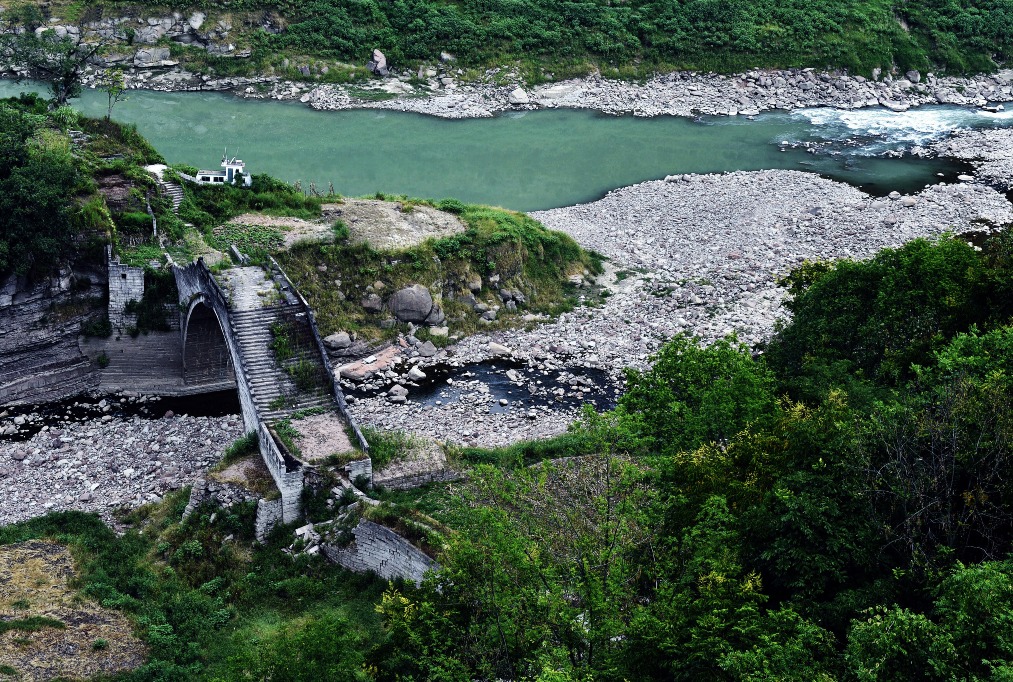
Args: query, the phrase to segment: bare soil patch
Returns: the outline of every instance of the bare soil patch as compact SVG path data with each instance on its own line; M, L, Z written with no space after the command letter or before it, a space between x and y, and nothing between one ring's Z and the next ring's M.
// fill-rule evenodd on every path
M208 477L219 482L233 484L262 495L266 495L274 489L274 482L260 454L256 453L234 462L222 470L210 473Z
M68 586L75 576L73 558L65 546L50 542L37 540L0 547L0 620L17 621L33 617L45 617L65 624L65 628L43 627L35 631L12 629L0 633L0 666L9 666L18 672L18 681L40 681L61 678L81 679L130 669L141 665L147 653L143 645L134 635L130 623L123 614L101 607Z
M398 250L416 246L430 238L440 238L466 231L466 226L457 216L428 206L413 205L409 208L404 208L401 203L376 200L347 200L340 204L328 204L323 207L325 214L331 218L330 224L339 219L348 225L353 242L365 241L376 250Z
M355 450L345 431L345 423L337 413L325 413L308 417L291 422L293 426L301 436L294 442L300 450L304 460L310 462L321 460L333 454L342 454Z

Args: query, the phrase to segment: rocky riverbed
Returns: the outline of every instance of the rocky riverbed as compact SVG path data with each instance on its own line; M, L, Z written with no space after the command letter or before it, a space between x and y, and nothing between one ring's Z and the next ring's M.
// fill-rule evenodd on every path
M782 291L774 280L805 260L870 257L884 247L898 246L914 238L981 230L1013 221L1013 206L998 191L977 182L935 185L913 195L874 198L846 184L795 171L764 171L671 177L616 190L597 202L531 214L549 227L566 232L587 248L595 249L610 258L609 271L594 284L584 277L581 285L606 284L614 292L599 306L582 308L530 329L474 335L442 350L421 352L411 344L400 352L405 360L386 369L410 396L420 382L411 379L411 369L425 373L430 366L451 362L465 365L498 357L523 365L518 381L525 384L539 381L541 372L577 374L584 368L603 370L613 383L621 383L624 367L648 368L651 354L676 333L689 333L708 341L733 333L750 346L768 339L781 312ZM421 405L410 400L392 402L390 393L353 401L352 413L364 424L405 430L454 443L498 445L562 432L577 414L574 408L531 407L524 401L493 411L488 392L477 385L456 401L442 405Z
M630 114L641 116L753 115L771 109L786 110L824 106L851 109L882 106L898 111L926 104L948 104L977 106L1013 100L1013 69L970 77L943 77L915 72L871 79L839 72L819 72L812 69L759 70L733 75L723 75L682 72L660 74L640 84L608 79L595 75L528 88L517 73L504 69L491 69L478 81L461 80L462 71L443 67L418 74L405 73L354 85L323 84L290 81L273 77L236 77L214 78L147 61L127 71L128 87L167 91L206 90L231 92L248 99L296 100L321 111L366 108L414 112L446 118L490 117L504 111L564 107L592 109L614 115ZM94 87L101 69L95 68L85 78L85 84Z
M133 419L96 419L55 428L46 427L26 442L0 442L0 525L18 522L53 511L74 510L97 512L108 522L112 522L114 509L125 506L134 507L159 500L168 491L191 485L219 461L222 451L243 433L242 419L237 414L223 417L169 417L153 420Z
M939 156L967 161L975 167L975 176L980 180L1009 191L1013 189L1013 129L985 129L983 130L961 130L924 148L915 149L914 153L924 156Z

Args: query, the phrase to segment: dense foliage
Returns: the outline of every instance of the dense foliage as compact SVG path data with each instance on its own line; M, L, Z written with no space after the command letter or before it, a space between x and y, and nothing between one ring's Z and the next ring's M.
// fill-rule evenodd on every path
M118 536L93 515L63 513L0 529L0 545L46 536L69 544L80 559L80 585L84 594L105 606L129 613L151 652L144 666L115 678L126 682L253 679L292 682L327 680L345 682L366 679L362 667L364 643L378 627L370 605L378 599L380 584L375 579L351 575L319 558L278 561L281 546L273 544L248 552L253 524L253 510L248 507L229 510L200 509L182 523L178 522L188 497L176 494L157 509L144 509L134 522L154 510L158 516L146 518L146 530Z
M73 262L101 264L105 259L105 245L126 246L150 237L153 223L147 211L152 210L160 225L172 226L171 202L156 195L153 178L142 167L163 160L132 126L81 117L69 107L54 107L54 103L31 93L0 100L0 277L14 272L32 277L48 277L55 266Z
M390 589L380 606L388 637L370 656L381 680L434 679L646 680L1003 680L1013 668L1013 489L1008 480L1013 432L1013 333L1006 304L1010 238L1003 233L979 251L958 240L918 241L865 262L803 267L791 277L795 319L778 332L767 355L756 356L729 339L704 348L682 337L662 349L651 372L630 372L630 389L613 413L588 413L568 441L579 440L586 456L526 466L524 460L475 467L468 492L448 504L456 529L439 572L419 590Z
M306 0L233 0L226 2L175 0L169 5L189 9L196 5L212 9L277 11L286 30L276 35L259 34L253 43L265 54L280 51L329 57L360 64L374 48L381 48L395 67L438 58L442 50L450 52L466 65L489 65L515 59L537 63L552 71L589 63L635 72L644 65L729 71L764 66L844 67L866 73L875 67L928 68L939 66L953 71L990 70L1013 55L1013 3L1008 0L849 0L840 1L778 0L632 0L620 3L597 0L465 0L448 4L423 0Z
M47 125L47 117L43 114L31 113L23 108L0 102L0 273L15 271L25 275L34 268L43 269L52 265L69 250L74 235L73 208L69 193L78 184L78 174L71 157L68 140Z

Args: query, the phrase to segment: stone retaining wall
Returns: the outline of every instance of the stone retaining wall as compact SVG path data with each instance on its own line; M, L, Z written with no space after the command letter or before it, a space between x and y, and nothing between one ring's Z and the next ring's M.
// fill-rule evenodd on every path
M349 547L341 548L326 544L322 544L322 550L329 559L347 569L357 572L373 572L385 579L401 579L420 584L428 570L438 570L440 565L409 542L390 529L367 520L361 520L353 531L355 539Z
M261 498L258 503L255 525L255 537L257 541L263 543L270 532L278 523L282 522L283 516L283 503L281 499L269 500Z
M127 314L125 308L130 301L141 301L145 290L144 277L144 269L121 264L118 259L110 259L108 266L109 275L108 282L108 317L113 328L121 332L127 327L136 325L136 314Z

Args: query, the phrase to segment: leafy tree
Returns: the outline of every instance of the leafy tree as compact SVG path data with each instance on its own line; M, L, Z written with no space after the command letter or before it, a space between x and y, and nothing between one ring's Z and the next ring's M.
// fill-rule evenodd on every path
M645 438L644 446L649 450L668 453L694 449L707 443L724 443L752 422L776 411L773 376L763 364L754 360L747 348L732 337L719 340L707 347L701 347L696 339L681 334L664 345L654 358L654 364L648 372L627 371L628 388L618 404L627 429Z
M125 98L125 94L127 89L124 74L122 69L110 69L102 73L99 78L99 87L107 93L107 112L105 118L108 122L111 118L114 105Z
M82 75L88 62L101 48L100 43L85 43L68 35L61 37L52 29L37 31L26 31L7 34L0 37L0 62L13 65L19 68L17 79L19 83L25 79L44 81L50 86L55 106L64 106L69 99L80 95Z
M791 298L785 305L792 313L791 322L779 329L767 348L766 359L783 384L796 398L818 400L834 387L849 386L853 398L857 398L855 381L871 382L893 388L912 376L912 365L928 363L931 353L974 322L989 318L991 302L988 273L980 256L964 242L950 238L934 243L919 238L898 249L885 249L867 262L840 261L820 272L810 267L787 279Z
M837 662L836 640L832 634L788 608L766 613L757 630L756 639L750 648L729 653L721 659L721 668L734 680L745 682L765 682L769 680L777 680L781 682L832 682L836 679L834 674Z
M935 605L937 614L952 639L958 657L957 668L971 679L989 679L1006 680L1013 666L1013 561L1007 559L1002 561L991 561L973 565L956 564L939 586Z
M69 196L78 181L78 173L73 164L65 138L44 128L45 117L25 113L0 101L0 272L15 271L19 274L27 274L34 269L46 269L68 252L73 240L72 206Z
M826 598L867 571L875 572L877 544L881 537L868 491L868 454L860 431L842 393L833 393L818 409L788 403L779 422L759 437L742 439L729 447L734 457L749 458L748 480L754 482L758 497L745 513L747 544L772 589L776 587L778 594L808 598Z
M868 610L862 617L853 621L849 634L845 657L850 673L861 682L907 682L911 680L944 680L953 679L956 651L950 632L924 615L895 605L891 607L878 606Z
M676 680L725 680L721 664L727 655L748 648L759 634L762 622L761 605L766 599L762 592L760 575L744 566L741 556L742 539L738 529L738 520L723 497L714 496L706 501L700 510L696 521L667 553L656 595L647 608L639 610L631 626L628 668L633 678L670 676Z

